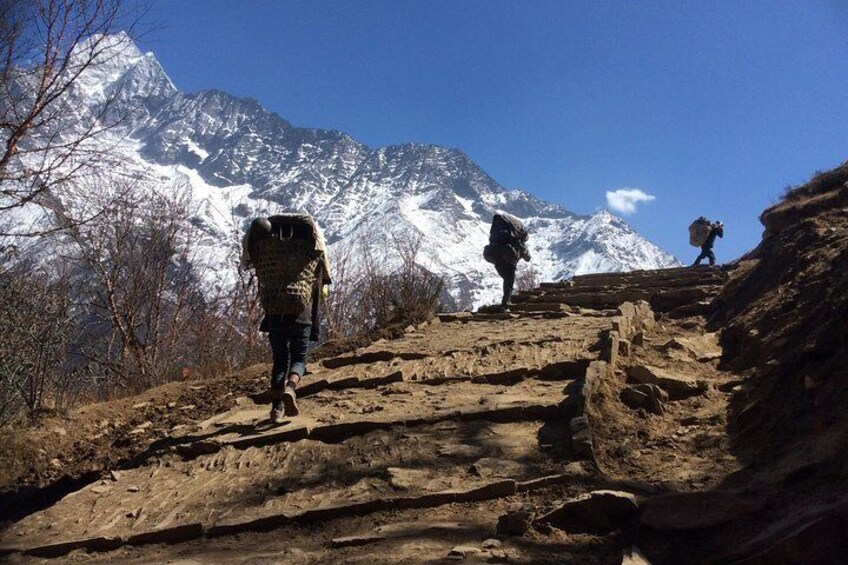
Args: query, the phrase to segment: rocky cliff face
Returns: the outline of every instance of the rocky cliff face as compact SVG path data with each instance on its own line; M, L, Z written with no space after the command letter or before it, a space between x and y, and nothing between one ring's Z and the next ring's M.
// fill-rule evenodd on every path
M195 224L203 230L204 256L219 274L230 255L219 250L233 244L232 230L241 228L252 215L288 209L308 210L319 220L333 249L366 238L380 245L399 233L421 239L421 265L445 276L459 305L481 304L497 296L499 281L481 256L493 212L502 210L524 219L530 230L533 265L540 279L557 279L581 273L675 266L675 259L637 234L628 224L606 212L583 217L521 191L504 189L460 150L424 144L409 144L371 149L342 132L296 127L251 99L241 99L216 90L187 94L177 90L151 52L143 55L128 37L120 35L110 38L118 50L80 80L71 94L73 107L97 110L111 98L106 116L120 119L119 125L100 139L121 159L122 170L139 181L165 187L189 186L199 205ZM392 262L392 253L383 245L387 261Z

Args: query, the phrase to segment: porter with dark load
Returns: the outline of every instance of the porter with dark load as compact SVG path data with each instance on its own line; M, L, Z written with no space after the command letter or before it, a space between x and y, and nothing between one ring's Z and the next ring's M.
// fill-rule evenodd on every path
M697 258L693 265L697 267L704 258L708 259L711 266L715 264L715 256L712 250L716 237L723 237L723 223L719 221L712 223L702 216L689 225L690 245L701 248L701 253Z
M509 311L510 301L514 287L517 265L520 260L530 261L531 258L527 248L528 233L519 219L506 213L496 213L493 218L490 231L489 244L484 248L483 255L486 261L492 263L503 280L503 295L500 307L505 311Z
M319 336L319 323L318 316L322 285L330 284L328 256L323 236L315 221L307 214L283 214L254 220L243 240L242 265L255 270L258 282L260 299L265 315L259 329L268 333L273 355L273 364L270 382L272 401L270 418L273 423L281 422L284 416L296 416L299 412L296 400L296 387L304 375L309 341L317 341Z

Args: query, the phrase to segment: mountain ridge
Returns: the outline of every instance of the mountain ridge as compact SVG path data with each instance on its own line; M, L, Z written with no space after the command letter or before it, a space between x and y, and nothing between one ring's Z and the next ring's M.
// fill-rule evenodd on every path
M117 47L107 60L84 76L71 94L75 104L94 110L111 98L109 111L124 117L111 136L134 176L152 184L189 185L204 210L213 199L220 215L194 219L204 228L205 253L219 279L230 267L214 245L232 245L232 223L244 226L252 216L288 209L307 210L322 224L333 252L353 241L366 239L387 240L401 233L421 240L420 264L429 270L446 277L457 307L477 306L498 297L500 281L481 257L492 213L503 210L522 219L531 231L530 250L534 257L533 268L541 279L553 280L588 272L677 266L674 258L636 233L627 223L605 211L592 215L580 215L521 190L504 188L461 149L418 142L371 148L343 131L296 127L252 98L239 98L215 88L187 94L178 90L152 52L142 53L126 34L117 34L103 42ZM391 250L383 249L387 263L394 261Z

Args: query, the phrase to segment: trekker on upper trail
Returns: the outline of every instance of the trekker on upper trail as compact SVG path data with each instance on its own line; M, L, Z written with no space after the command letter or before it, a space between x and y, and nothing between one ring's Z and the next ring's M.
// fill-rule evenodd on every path
M483 250L484 260L493 263L498 274L503 280L503 295L500 307L503 311L508 312L514 287L517 264L522 259L529 262L531 257L527 248L528 233L519 219L506 213L496 213L493 218L490 231L489 244Z
M698 266L703 259L708 259L710 267L715 265L715 255L712 250L717 236L723 238L723 224L720 220L712 224L709 224L709 230L704 241L701 246L701 252L692 266Z
M296 388L305 373L309 341L319 341L319 300L330 281L328 256L322 233L312 217L302 212L254 219L242 242L242 267L255 269L258 282L260 299L265 315L260 326L260 331L267 332L273 355L270 384L272 403L270 417L271 423L280 423L284 416L296 416L299 412L296 400Z

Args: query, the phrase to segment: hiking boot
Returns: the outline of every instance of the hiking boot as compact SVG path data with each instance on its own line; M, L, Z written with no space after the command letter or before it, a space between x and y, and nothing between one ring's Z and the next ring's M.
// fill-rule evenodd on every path
M285 415L285 413L282 400L273 400L270 415L270 422L273 424L279 424L283 422Z
M295 388L292 384L287 384L284 390L282 400L285 410L285 414L288 416L296 416L300 413L297 405Z

